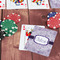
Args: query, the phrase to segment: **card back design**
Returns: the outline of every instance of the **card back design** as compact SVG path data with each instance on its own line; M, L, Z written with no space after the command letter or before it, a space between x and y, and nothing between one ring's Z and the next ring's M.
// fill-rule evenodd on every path
M29 40L28 40L26 45L25 48L26 49L29 51L42 55L48 57L49 56L54 43L57 33L57 31L54 31L49 29L37 27L34 27L34 29L30 37L29 36Z
M51 8L60 8L60 0L56 1L58 0L49 0L50 2Z

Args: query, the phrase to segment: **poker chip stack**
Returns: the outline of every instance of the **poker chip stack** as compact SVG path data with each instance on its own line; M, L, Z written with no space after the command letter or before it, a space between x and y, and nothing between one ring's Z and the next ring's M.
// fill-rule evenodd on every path
M50 12L47 17L48 18L47 22L47 26L51 28L55 29L60 27L60 13L56 12Z
M2 40L5 36L6 33L5 32L0 30L0 40Z
M20 15L13 13L11 14L6 16L3 20L2 22L0 19L0 40L2 40L5 36L9 37L7 36L12 36L13 34L17 32L18 28L18 26L16 24L21 21L21 19Z

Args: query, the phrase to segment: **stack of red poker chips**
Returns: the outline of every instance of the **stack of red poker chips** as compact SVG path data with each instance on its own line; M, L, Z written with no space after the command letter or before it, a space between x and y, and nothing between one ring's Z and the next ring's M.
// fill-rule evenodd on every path
M0 20L0 40L1 40L6 36L11 36L15 33L17 32L18 28L18 27L19 26L15 25L21 21L21 16L20 15L15 13L12 13L8 15L4 18L3 17L3 21ZM14 31L13 32L13 30L14 30ZM12 34L11 35L11 33L12 33Z

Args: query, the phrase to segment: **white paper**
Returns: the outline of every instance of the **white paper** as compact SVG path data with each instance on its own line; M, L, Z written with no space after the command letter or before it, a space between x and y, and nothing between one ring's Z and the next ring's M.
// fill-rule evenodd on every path
M25 50L26 51L24 48L27 42L28 37L26 35L26 31L27 29L29 33L30 32L32 28L33 30L35 25L27 25L23 24L21 28L21 34L20 39L19 50ZM45 28L45 26L42 26L36 25L43 28ZM24 29L23 26L25 26L25 30L22 29Z
M27 9L27 0L23 0L24 1L20 3L16 3L15 4L16 0L15 1L14 3L13 0L7 0L7 9ZM23 5L22 6L22 4L23 4ZM21 1L21 0L20 0L20 1Z
M49 5L48 0L42 0L40 4L40 2L38 2L39 4L37 6L37 2L36 4L37 0L35 2L31 2L35 0L28 0L28 5L29 9L49 9L50 8ZM45 5L42 5L43 4Z

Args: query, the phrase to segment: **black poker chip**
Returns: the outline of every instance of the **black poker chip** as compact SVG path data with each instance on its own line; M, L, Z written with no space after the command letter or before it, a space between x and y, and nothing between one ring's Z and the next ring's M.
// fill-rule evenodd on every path
M6 33L5 32L0 30L0 40L2 40L5 36Z
M0 19L0 24L1 26L1 22L2 22Z
M2 21L0 19L0 31L1 29L1 23Z

